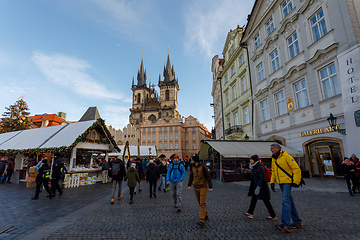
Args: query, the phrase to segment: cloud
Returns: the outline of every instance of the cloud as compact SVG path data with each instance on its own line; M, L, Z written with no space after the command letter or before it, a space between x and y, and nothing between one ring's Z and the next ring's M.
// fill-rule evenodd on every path
M98 110L99 110L100 115L105 121L106 125L113 125L111 126L115 128L118 129L125 127L129 122L129 116L130 114L129 109L132 105L130 103L129 106L108 105L100 106Z
M227 35L230 29L235 29L239 25L245 25L248 14L250 14L254 1L244 0L225 0L221 1L213 0L196 0L192 1L189 1L182 11L184 11L183 16L185 24L185 34L184 47L187 52L192 52L196 50L200 51L201 53L205 53L207 58L210 58L219 53L216 53L217 46L223 46Z
M47 55L39 52L33 52L32 61L34 62L46 79L58 85L60 85L75 93L84 97L93 99L95 98L111 100L119 100L132 101L124 98L121 93L114 92L109 90L103 85L94 79L85 71L91 67L86 61L64 55L57 53L51 55Z

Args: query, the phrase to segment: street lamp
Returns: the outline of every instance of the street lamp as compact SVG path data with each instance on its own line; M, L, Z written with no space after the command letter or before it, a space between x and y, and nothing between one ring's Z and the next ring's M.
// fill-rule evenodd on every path
M338 132L343 135L346 135L346 129L342 129L336 128L337 124L337 117L334 117L332 113L330 113L330 115L327 119L328 122L330 126L333 130Z

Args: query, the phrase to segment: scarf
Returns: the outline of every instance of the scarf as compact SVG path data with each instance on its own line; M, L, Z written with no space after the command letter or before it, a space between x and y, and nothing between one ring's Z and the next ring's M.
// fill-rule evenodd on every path
M349 161L350 162L343 161L344 164L349 165L347 166L353 165L353 162Z
M279 156L281 152L282 151L278 151L277 153L272 155L271 157L275 159L277 159Z
M257 161L253 164L250 163L249 165L250 169L252 169L260 162L258 161Z

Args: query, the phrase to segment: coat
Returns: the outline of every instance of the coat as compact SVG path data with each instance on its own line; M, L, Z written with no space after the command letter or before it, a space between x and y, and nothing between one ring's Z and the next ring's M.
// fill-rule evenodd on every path
M344 174L344 178L347 179L353 179L355 176L355 172L356 168L353 162L350 163L350 165L348 165L343 162L341 166L341 169ZM354 171L351 171L352 170Z
M185 176L185 169L183 165L179 162L172 162L168 168L168 169L166 177L166 182L176 183L183 180Z
M272 159L272 173L271 177L270 184L275 183L275 181L279 184L287 184L292 183L292 179L287 175L279 168L276 166L275 162L293 177L293 181L294 183L299 185L301 180L301 171L298 165L294 159L286 152L282 150L280 150L280 154L276 160L273 156Z
M146 181L149 181L151 183L156 183L158 178L160 177L159 169L157 167L155 163L151 163L147 166L146 175Z
M191 184L196 188L207 188L207 184L211 190L213 187L212 182L208 169L203 164L199 163L198 167L195 166L195 164L192 166L189 178L188 187L192 186L191 185Z
M60 179L61 173L64 166L64 160L60 157L56 157L58 158L55 158L53 165L52 178L55 179ZM40 166L39 170L39 172L41 168Z
M120 164L120 169L119 167L118 175L114 175L113 173L112 178L114 180L120 181L123 180L126 175L125 167L124 163L120 159L116 159L116 161L112 164L114 168L115 163L116 164Z
M124 179L125 181L128 180L127 183L128 187L136 187L138 181L140 184L140 178L138 174L137 170L131 167L128 170Z
M265 177L265 169L263 163L259 162L251 169L251 181L249 189L248 196L256 196L258 200L269 200L271 199L270 190ZM258 186L260 187L260 191L258 195L255 195L255 190Z

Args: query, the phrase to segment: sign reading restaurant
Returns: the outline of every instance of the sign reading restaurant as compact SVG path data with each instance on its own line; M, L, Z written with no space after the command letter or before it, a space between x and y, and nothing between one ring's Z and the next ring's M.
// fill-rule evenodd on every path
M337 131L335 130L339 129L339 125L336 125L334 128L332 127L319 128L314 130L305 131L300 133L300 135L301 137L314 135L319 134L331 132Z

